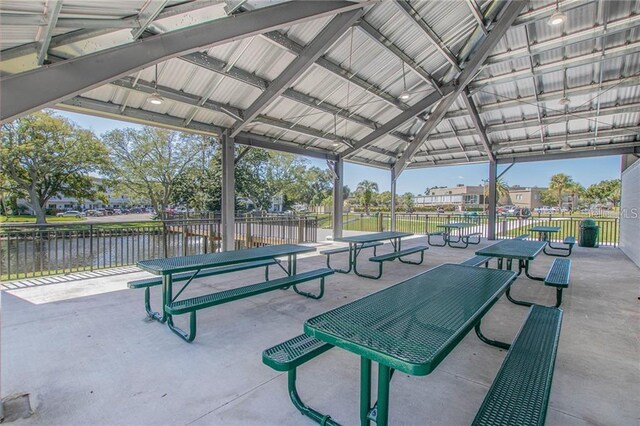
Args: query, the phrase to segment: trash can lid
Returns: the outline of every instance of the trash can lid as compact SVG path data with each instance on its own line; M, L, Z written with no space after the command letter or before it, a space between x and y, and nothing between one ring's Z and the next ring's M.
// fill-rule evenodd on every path
M581 226L584 227L595 227L596 225L596 224L595 220L591 219L585 219L581 221Z

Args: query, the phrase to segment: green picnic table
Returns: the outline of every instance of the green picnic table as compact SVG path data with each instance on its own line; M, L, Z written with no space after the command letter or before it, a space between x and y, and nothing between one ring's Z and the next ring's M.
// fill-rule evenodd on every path
M446 232L442 235L446 244L453 248L467 248L469 244L479 244L480 238L481 233L478 232L465 235L463 235L462 231L467 228L472 227L477 225L466 222L456 222L442 225L438 225L438 229L439 228L445 229ZM468 239L473 236L478 236L478 241L472 242ZM452 239L452 231L457 231L456 239ZM452 243L456 244L461 242L465 245L453 245Z
M356 275L367 278L378 279L382 274L382 261L392 260L396 258L405 263L415 263L401 259L401 257L418 252L423 252L427 248L422 246L405 250L402 250L401 245L402 239L413 235L413 233L392 231L385 231L387 232L371 233L354 236L335 238L335 241L349 243L349 252L348 267L346 270L342 269L332 268L335 272L348 273L353 270ZM371 258L370 260L379 262L380 268L377 276L359 272L357 268L357 263L358 257L363 248L370 246L374 243L380 242L386 240L390 241L394 251L392 253ZM329 267L329 261L327 257L327 263Z
M561 229L560 227L552 226L534 226L530 228L529 227L529 231L534 232L538 232L539 234L539 240L542 241L549 241L550 234L554 234L560 231Z
M511 271L481 268L460 265L444 264L393 286L310 319L304 325L305 333L327 343L344 349L361 357L360 414L361 425L367 425L373 420L380 426L387 425L390 381L395 370L412 375L421 376L430 374L467 334L473 327L484 342L503 348L509 348L508 344L487 339L480 332L480 321L516 278L516 274ZM378 401L371 408L371 380L372 362L378 362Z
M191 283L202 272L204 276L208 270L233 265L240 265L260 261L285 257L288 258L286 268L282 266L280 262L276 262L286 273L290 277L295 276L297 267L297 255L305 253L314 252L315 248L292 244L285 244L233 251L178 257L174 257L141 261L137 263L138 267L148 272L162 277L162 312L155 315L156 319L161 322L166 322L171 329L186 340L191 341L195 333L195 316L192 315L191 336L174 326L171 313L167 310ZM174 296L173 292L173 278L175 274L191 273L191 275L182 287ZM230 294L229 300L233 300L235 296Z

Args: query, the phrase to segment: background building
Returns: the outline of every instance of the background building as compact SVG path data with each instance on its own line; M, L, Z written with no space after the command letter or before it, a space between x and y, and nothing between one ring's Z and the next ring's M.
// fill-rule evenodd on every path
M469 186L461 184L455 187L445 188L434 188L430 190L428 195L420 196L415 197L414 203L416 207L435 207L445 205L453 205L463 209L466 208L483 208L484 202L484 188L481 186Z

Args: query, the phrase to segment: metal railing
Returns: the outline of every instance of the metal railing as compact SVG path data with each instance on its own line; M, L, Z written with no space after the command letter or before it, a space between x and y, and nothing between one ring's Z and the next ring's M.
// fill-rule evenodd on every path
M97 224L8 225L0 227L0 281L110 268L132 265L139 261L154 258L193 255L220 251L222 238L220 218L204 219L179 219L150 222L126 222ZM317 218L312 216L237 217L235 227L235 249L287 243L309 243L317 241Z
M496 222L496 238L501 239L512 238L519 235L529 233L531 238L537 238L537 234L529 232L529 228L537 225L544 226L559 226L561 231L551 236L552 241L561 241L568 236L578 237L580 222L586 217L572 216L546 216L536 215L526 218L521 218L510 216L498 216ZM453 222L465 222L470 223L474 226L467 228L468 232L480 232L484 238L488 238L488 216L484 214L474 214L396 213L396 231L409 232L417 234L424 234L441 230L438 226ZM348 213L343 215L343 229L347 231L379 232L391 229L391 218L389 213L381 212L367 215L363 213ZM619 219L615 217L591 217L600 228L599 245L617 247L619 241ZM333 224L331 215L319 217L319 223L322 228L331 228Z

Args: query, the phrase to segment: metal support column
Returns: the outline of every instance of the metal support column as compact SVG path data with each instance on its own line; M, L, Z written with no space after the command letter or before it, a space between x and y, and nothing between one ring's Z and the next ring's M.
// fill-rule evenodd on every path
M344 195L343 187L344 183L343 174L344 165L341 157L335 162L333 162L333 237L334 239L342 237L343 233L343 215Z
M222 193L221 202L222 224L222 247L223 251L231 251L235 249L235 167L234 138L229 137L225 132L222 137Z
M395 169L391 167L391 195L390 218L390 225L391 231L396 231L396 176Z
M494 161L489 161L489 179L488 183L489 187L488 214L488 240L496 240L496 214L497 192L497 163Z

